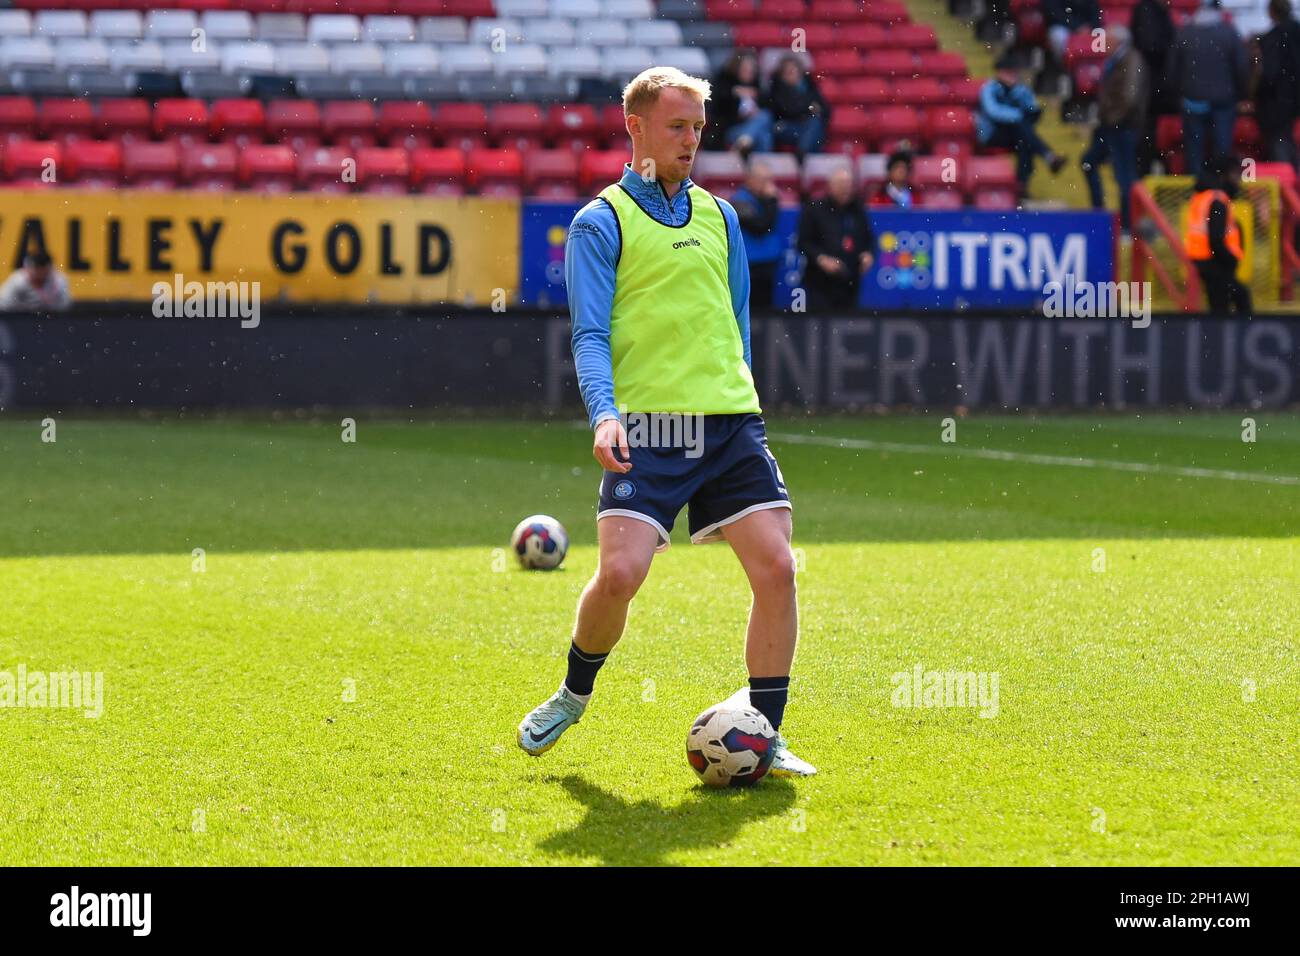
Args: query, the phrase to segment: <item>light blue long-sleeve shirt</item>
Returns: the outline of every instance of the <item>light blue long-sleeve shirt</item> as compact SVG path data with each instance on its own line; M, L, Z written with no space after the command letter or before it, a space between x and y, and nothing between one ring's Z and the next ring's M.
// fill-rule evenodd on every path
M623 248L616 212L605 200L597 198L577 212L569 229L565 250L565 279L572 322L572 349L580 390L593 428L604 420L620 417L614 390L610 331L617 265ZM728 281L733 309L740 332L746 363L751 366L749 303L750 282L749 271L738 216L731 203L718 199L728 233ZM684 225L690 213L689 191L694 185L688 177L670 199L657 179L647 182L627 164L620 182L638 205L658 222L674 226Z

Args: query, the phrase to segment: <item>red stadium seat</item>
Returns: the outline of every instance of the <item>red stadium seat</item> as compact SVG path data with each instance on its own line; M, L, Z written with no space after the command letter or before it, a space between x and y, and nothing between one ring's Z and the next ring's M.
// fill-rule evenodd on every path
M916 55L907 50L883 49L871 52L867 57L864 71L867 75L887 77L895 79L911 79L919 75Z
M1096 97L1101 83L1103 64L1097 61L1085 61L1075 65L1071 71L1071 79L1073 84L1075 97L1079 99L1092 99Z
M745 164L737 152L730 151L700 151L696 155L691 178L713 193L728 197L743 184L746 176Z
M535 103L503 103L492 106L488 122L488 133L491 140L497 147L526 151L542 147L545 127L542 111Z
M921 144L921 118L918 110L908 106L893 106L880 109L874 113L873 132L875 136L876 152L889 153L901 148L916 151Z
M378 121L379 141L390 147L406 149L427 148L433 143L434 129L433 112L426 103L413 101L385 101L380 107Z
M532 197L552 199L576 199L578 195L578 176L579 168L578 157L574 150L565 148L532 150L524 167L524 186L525 194Z
M870 55L870 51L890 47L889 32L877 24L855 21L849 21L835 25L836 46L854 48ZM818 9L823 5L818 4Z
M465 157L462 151L452 148L426 148L413 150L410 155L411 185L418 193L433 195L461 196L466 192L465 175Z
M471 149L486 148L488 142L487 129L487 115L485 107L479 103L440 103L434 110L435 131L442 144L468 152Z
M491 0L442 0L440 15L450 17L474 18L495 16L495 11ZM408 10L399 8L394 12L412 15L417 15ZM407 5L419 6L419 0L406 0ZM429 4L425 3L425 12L418 15L435 15L427 12Z
M806 18L807 12L804 0L759 0L758 7L758 17L763 20L769 20L798 21Z
M184 146L188 146L208 140L209 117L207 105L202 100L177 98L159 100L155 107L153 115L153 132L157 137L172 139Z
M323 138L321 115L317 104L310 100L279 99L270 101L266 110L266 129L271 141L290 146L297 153L320 145Z
M372 194L403 195L409 192L409 166L407 150L400 148L371 147L359 150L357 158L357 180L362 192Z
M845 80L838 84L838 101L828 99L831 103L840 102L846 105L874 107L888 104L894 102L894 96L891 84L882 77L857 77Z
M165 190L176 189L181 151L176 141L156 142L123 142L123 181L132 187Z
M599 147L602 137L600 122L594 107L586 104L555 104L549 110L546 117L546 138L553 147L577 152ZM620 117L622 112L619 106Z
M251 145L240 151L238 163L238 180L243 187L252 190L277 193L293 191L296 181L295 158L292 149L283 145Z
M931 201L924 203L932 208L960 208L964 203L963 196L965 185L960 174L960 162L953 157L927 156L915 156L913 163L913 183L924 199Z
M58 140L66 144L80 140L94 139L95 117L91 102L85 99L53 98L42 101L38 111L37 123L40 135L44 138Z
M733 22L756 19L760 16L756 5L752 0L706 0L706 11L708 20Z
M968 76L968 69L965 59L961 54L949 51L929 51L918 53L918 71L920 75L934 77L947 81L960 79Z
M1018 41L1029 48L1045 46L1047 37L1046 20L1040 9L1025 9L1015 15L1016 32Z
M114 141L102 142L90 140L77 143L75 147L68 150L65 165L68 181L78 187L110 189L119 186L122 173L122 146Z
M971 111L960 107L938 107L928 111L926 136L932 155L962 156L973 152L975 137L974 117Z
M580 158L579 179L580 188L583 194L594 195L607 185L618 181L623 176L624 166L630 158L626 150L617 150L601 151L593 150L582 154Z
M478 195L516 197L522 195L523 179L523 157L517 150L509 149L470 150L467 159L467 178L470 186Z
M16 140L9 143L3 151L3 171L5 179L21 183L26 187L53 187L58 185L58 178L63 170L64 149L57 141Z
M355 151L361 148L375 145L377 132L377 118L374 106L369 100L327 102L322 111L322 126L327 141L335 145L345 147Z
M968 156L962 165L966 174L966 192L979 208L1014 208L1019 194L1019 188L1011 158L1007 156ZM980 206L981 200L992 202L991 206Z
M857 50L840 48L820 51L813 56L813 71L818 77L825 76L840 78L846 78L864 75L867 71Z
M875 123L872 117L860 109L839 108L831 112L827 141L826 151L856 155L867 151L868 142L875 129Z
M626 128L626 118L622 106L618 104L608 104L600 111L600 123L606 149L626 149L629 144L628 134Z
M910 23L910 16L904 3L893 0L874 0L867 5L862 14L867 19L872 22L889 26Z
M810 7L807 15L812 19L824 21L834 21L848 24L861 16L861 11L856 0L816 0Z
M1103 62L1106 56L1105 52L1094 50L1094 39L1089 29L1082 28L1070 37L1065 50L1064 62L1067 69L1072 72L1080 63L1093 62Z
M890 44L898 48L920 52L925 51L933 51L938 49L938 42L934 29L928 25L908 23L891 26L888 32Z
M318 193L331 194L346 194L355 190L359 177L357 156L346 146L310 148L297 156L297 184L300 188Z
M947 102L951 105L975 109L978 104L980 91L984 82L970 77L948 79L945 83L948 93Z
M36 134L37 124L37 110L34 100L25 96L0 96L0 143L32 138Z
M118 140L124 144L131 142L146 141L150 138L152 126L152 112L149 104L146 100L133 98L107 98L99 101L97 131L100 136Z
M182 185L191 189L219 192L235 189L237 184L238 148L230 143L200 144L184 151L181 158L180 177Z
M900 79L893 81L891 101L899 104L922 107L939 105L947 102L948 94L947 89L936 79L929 76L915 79Z
M788 47L791 42L791 31L772 21L751 21L739 23L732 27L733 42L739 48L750 48L759 49L769 47ZM818 48L816 44L810 44L814 49Z
M220 99L211 104L210 127L213 139L219 142L229 142L241 147L254 143L265 142L266 119L262 103L254 99Z

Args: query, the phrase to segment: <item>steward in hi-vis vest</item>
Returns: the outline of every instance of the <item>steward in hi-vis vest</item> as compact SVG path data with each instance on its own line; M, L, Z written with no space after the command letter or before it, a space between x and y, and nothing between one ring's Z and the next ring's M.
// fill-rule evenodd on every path
M1241 230L1232 209L1232 201L1239 189L1236 175L1239 165L1229 158L1215 157L1205 163L1189 204L1184 242L1184 249L1198 273L1205 290L1209 311L1213 313L1227 313L1231 307L1240 313L1252 313L1251 291L1236 279L1237 268L1244 254Z

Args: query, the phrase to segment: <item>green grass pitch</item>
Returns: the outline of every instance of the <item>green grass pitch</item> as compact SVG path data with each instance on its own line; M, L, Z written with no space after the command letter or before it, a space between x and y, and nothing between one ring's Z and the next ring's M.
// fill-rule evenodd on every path
M1300 675L1296 642L1300 613L1300 424L1292 415L1258 413L1258 441L1242 442L1242 415L1129 414L1091 417L969 417L944 444L939 417L771 419L768 433L794 497L802 633L785 733L820 776L725 793L702 789L684 759L690 719L746 682L741 648L749 594L726 545L677 544L657 559L583 722L539 760L514 744L517 721L560 682L577 597L594 567L594 505L598 476L587 432L568 423L358 422L356 443L342 443L336 420L61 420L50 444L36 418L0 421L0 671L102 671L105 709L97 720L65 708L0 708L0 864L1282 864L1300 855ZM967 706L894 707L894 675L915 669L997 674L997 716ZM523 573L499 548L523 515L553 513L574 537L562 571Z

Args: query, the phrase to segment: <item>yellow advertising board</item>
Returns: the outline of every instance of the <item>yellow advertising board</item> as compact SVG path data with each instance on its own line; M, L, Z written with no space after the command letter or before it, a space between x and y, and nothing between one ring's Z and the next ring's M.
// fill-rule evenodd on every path
M48 191L0 190L0 265L7 275L28 253L44 249L67 275L75 298L86 300L151 300L154 283L195 282L259 282L261 302L371 302L414 305L441 302L484 305L515 300L519 278L520 211L517 199L396 196L119 191L106 192L60 189Z

